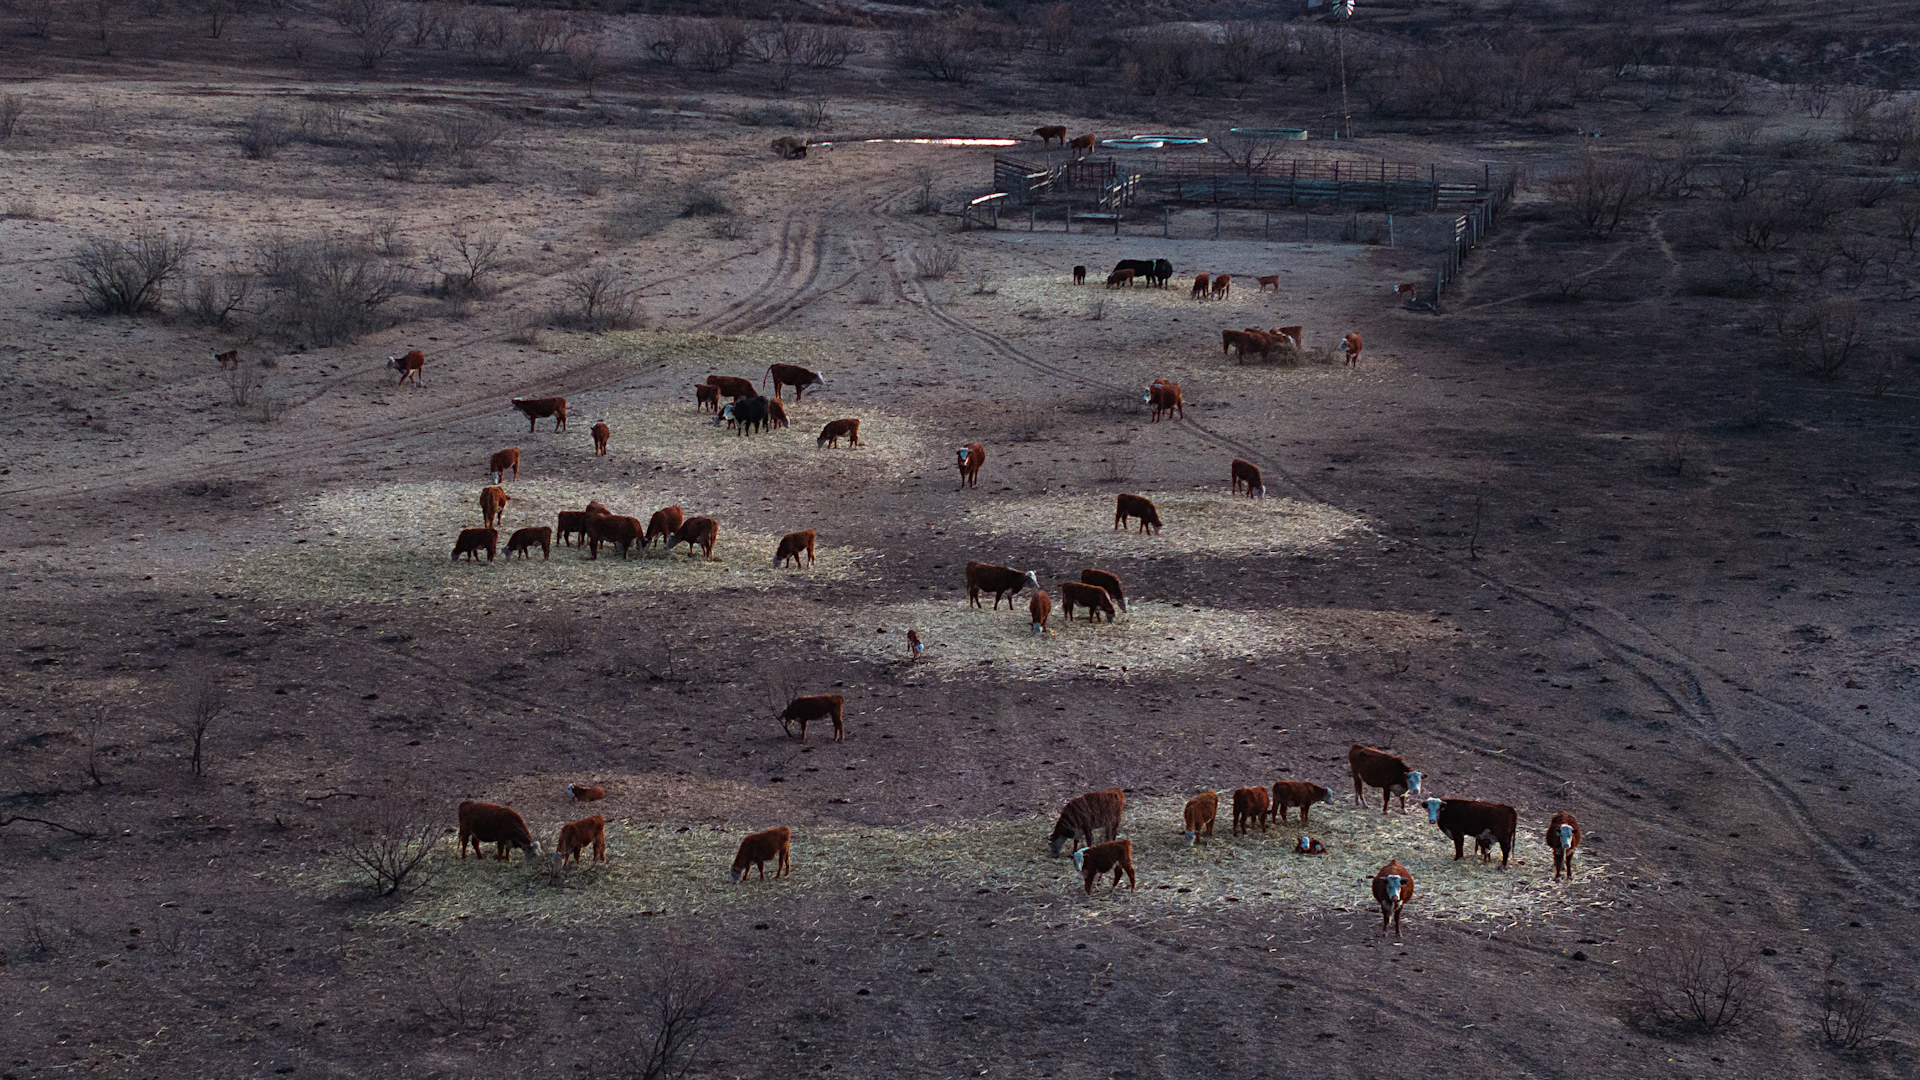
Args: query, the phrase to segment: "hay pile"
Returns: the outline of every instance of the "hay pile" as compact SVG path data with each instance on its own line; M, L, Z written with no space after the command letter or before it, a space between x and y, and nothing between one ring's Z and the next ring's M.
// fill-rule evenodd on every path
M380 602L498 595L501 591L569 595L632 590L677 591L737 587L768 590L794 581L845 580L862 574L867 552L827 545L817 548L817 564L797 570L774 568L771 558L780 535L794 526L759 508L772 505L734 500L721 505L670 488L525 480L510 485L511 497L500 532L502 547L494 564L448 561L458 530L482 525L476 500L481 482L404 482L329 490L307 500L294 514L284 540L236 561L218 573L222 585L265 599L347 599ZM687 556L685 546L665 555L659 546L623 561L603 551L599 561L589 561L584 548L555 547L550 560L506 561L504 543L514 527L554 524L559 509L578 510L592 498L645 521L654 509L677 503L691 516L706 513L721 524L713 561Z
M905 630L916 629L926 649L913 665L915 673L943 679L980 675L1046 681L1076 678L1114 679L1197 669L1221 661L1287 653L1314 653L1336 648L1347 653L1407 648L1412 642L1457 637L1459 631L1431 622L1424 615L1344 609L1280 609L1233 611L1138 599L1112 623L1086 623L1084 612L1068 624L1057 607L1046 635L1032 635L1025 600L1017 600L1014 611L975 610L964 599L891 605L874 609L866 616L888 633L845 633L838 618L815 628L820 647L851 648L871 661L900 662L906 659Z
M1233 555L1309 552L1336 548L1340 541L1363 526L1363 519L1326 505L1281 498L1251 499L1230 494L1223 488L1180 493L1137 492L1154 502L1164 526L1158 534L1138 535L1132 521L1126 533L1113 528L1114 495L1054 495L981 507L968 513L971 525L991 535L1011 534L1060 545L1074 551L1106 555L1212 554Z
M1311 833L1329 848L1325 857L1291 855L1299 823L1237 838L1229 835L1230 815L1224 801L1216 837L1189 850L1179 829L1183 797L1131 796L1122 833L1133 841L1139 889L1110 895L1102 885L1089 903L1068 860L1046 854L1053 812L1013 819L907 828L797 827L791 878L733 885L727 871L745 828L617 820L608 824L610 863L552 877L540 863L457 860L415 903L376 917L450 928L466 915L529 916L571 923L600 922L642 914L758 914L810 899L852 900L930 881L961 890L988 890L1013 900L1097 921L1134 909L1168 913L1244 908L1262 917L1366 918L1373 908L1368 883L1390 856L1409 867L1417 882L1408 918L1451 919L1495 927L1611 901L1613 872L1606 863L1586 859L1577 885L1553 883L1550 854L1527 824L1511 868L1452 859L1451 843L1418 813L1387 815L1336 804L1316 808ZM344 881L326 871L301 874L309 887L336 887Z

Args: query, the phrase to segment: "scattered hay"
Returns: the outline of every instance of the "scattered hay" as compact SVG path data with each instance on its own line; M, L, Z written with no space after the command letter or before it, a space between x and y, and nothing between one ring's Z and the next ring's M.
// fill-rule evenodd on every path
M791 426L743 437L723 424L714 425L712 413L697 413L690 385L684 401L612 406L602 414L615 433L609 455L617 460L710 472L714 470L745 470L763 480L801 466L818 482L871 479L877 476L900 476L949 464L939 454L951 454L918 434L913 422L857 404L847 406L810 395L800 403L786 402ZM845 416L860 418L860 447L821 448L815 440L825 423Z
M730 375L759 381L772 363L790 363L822 372L832 379L833 357L820 341L798 336L767 334L736 336L706 333L626 331L579 338L574 344L575 350L604 355L623 362L637 365L674 366L687 370L696 383L710 374ZM688 383L686 396L691 402L693 381Z
M1191 275L1184 282L1177 278L1165 289L1136 284L1130 288L1106 289L1090 270L1088 285L1075 286L1067 275L1050 275L1016 278L998 285L998 300L1014 311L1037 310L1047 315L1083 317L1090 301L1104 301L1106 318L1134 315L1154 315L1167 310L1201 311L1221 317L1223 326L1273 325L1274 309L1270 300L1262 301L1249 278L1245 289L1237 281L1226 300L1201 303L1190 298Z
M1143 493L1154 502L1164 526L1160 533L1144 535L1112 528L1115 498L1109 495L1059 495L990 505L968 512L973 524L991 535L1012 534L1059 544L1073 551L1109 555L1301 553L1336 548L1340 539L1365 525L1363 519L1326 505L1281 498L1252 499L1228 494L1223 485L1220 490L1178 494Z

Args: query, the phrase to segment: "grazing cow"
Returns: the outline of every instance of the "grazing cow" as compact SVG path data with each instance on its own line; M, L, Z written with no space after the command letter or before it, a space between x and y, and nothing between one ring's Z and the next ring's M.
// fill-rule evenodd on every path
M1139 518L1139 532L1145 534L1150 526L1157 535L1163 526L1152 502L1138 495L1122 493L1117 499L1114 529L1125 530L1127 518Z
M503 483L507 473L510 469L514 479L517 479L517 469L520 459L519 447L494 452L489 459L488 471L494 483Z
M642 541L642 549L649 549L655 539L667 540L684 522L684 515L681 507L675 505L657 511L652 515L646 527Z
M396 385L404 384L411 378L416 387L420 386L424 367L424 353L420 350L414 349L399 357L388 358L386 369L400 371L400 379Z
M1076 286L1083 285L1086 277L1087 269L1085 265L1077 265L1073 267L1073 281Z
M856 418L842 418L826 423L816 441L817 447L833 446L837 448L839 439L846 438L851 448L860 446L859 431L860 420Z
M995 596L994 610L1003 597L1014 595L1029 587L1039 589L1039 583L1035 571L1017 571L999 565L970 561L965 566L965 578L968 598L972 606L979 607L981 593L991 591Z
M834 741L842 741L844 737L844 724L843 720L844 700L843 695L814 695L793 698L778 718L787 733L792 734L791 724L798 724L799 739L805 742L807 726L812 721L830 717L833 723Z
M800 400L805 387L824 384L824 377L819 373L800 366L776 363L771 365L768 370L768 377L772 382L776 400L780 397L782 386L792 386L796 392L796 401ZM764 386L768 379L763 379Z
M1232 831L1235 836L1250 831L1256 823L1261 831L1266 831L1272 811L1268 790L1264 787L1245 787L1234 790L1232 797L1233 818Z
M1151 384L1143 397L1143 402L1151 406L1152 413L1150 422L1156 422L1163 411L1168 415L1170 420L1174 418L1176 411L1180 419L1184 418L1183 394L1178 384L1162 379Z
M790 872L790 830L786 827L775 827L744 837L731 867L732 883L741 882L749 869L758 866L761 881L766 879L764 864L771 860L776 861L776 880Z
M1563 868L1567 878L1571 880L1574 875L1573 857L1583 838L1579 823L1573 815L1565 811L1555 812L1551 819L1545 835L1545 841L1553 852L1556 881L1560 879Z
M1030 601L1029 608L1032 632L1037 635L1044 633L1052 611L1052 602L1050 596L1042 589L1036 592Z
M1307 826L1311 806L1322 803L1331 803L1333 798L1329 789L1324 786L1302 781L1277 781L1272 785L1273 814L1287 823L1289 809L1297 807L1300 811L1302 824Z
M556 534L559 542L571 547L573 544L570 538L576 535L584 539L586 535L586 520L592 515L579 511L558 511Z
M767 419L766 424L769 429L783 429L789 427L789 420L783 405L779 399L765 399L767 404Z
M596 422L590 430L596 456L603 456L607 454L610 437L610 426L603 422Z
M544 560L550 559L550 551L552 540L552 529L546 526L518 528L510 536L506 547L510 561L516 553L530 560L530 548L536 544L542 548Z
M682 542L688 544L690 557L695 546L699 546L708 560L712 560L712 552L717 540L717 523L713 518L701 516L687 519L666 538L665 550L669 551Z
M1293 853L1305 855L1322 855L1326 853L1326 849L1323 843L1319 840L1303 834L1297 842Z
M504 507L510 500L510 496L500 486L487 486L480 492L479 502L485 526L491 528L496 527L503 513Z
M1132 270L1121 270L1110 274L1106 280L1106 287L1110 289L1122 287L1130 287L1135 275Z
M724 420L737 426L738 433L743 437L750 435L756 426L764 431L768 429L768 399L757 395L738 399L728 404L715 417L713 422L716 426Z
M1378 870L1371 883L1372 894L1379 906L1383 917L1382 932L1384 937L1390 921L1396 938L1400 936L1401 913L1404 905L1412 899L1414 894L1414 879L1410 871L1396 860L1392 860Z
M1090 133L1072 139L1069 144L1076 157L1085 155L1092 151L1095 141L1095 136Z
M1243 459L1234 459L1230 465L1232 488L1234 493L1238 493L1243 484L1249 497L1264 497L1264 487L1260 471L1258 467Z
M1086 568L1081 571L1080 580L1086 584L1098 586L1105 590L1112 600L1120 606L1120 610L1124 612L1130 609L1118 576L1109 572L1091 568Z
M774 559L777 567L790 559L797 570L799 557L803 554L807 557L809 565L813 565L816 536L815 530L810 529L787 534L779 541Z
M584 509L584 513L589 516L596 515L608 515L612 513L609 508L599 502L590 500Z
M911 658L916 658L923 652L923 645L916 630L908 629L906 637Z
M746 397L758 396L758 390L750 379L730 376L708 375L707 384L716 387L718 394L735 400Z
M470 842L476 857L482 857L481 844L488 843L496 844L496 858L502 861L508 860L510 848L525 851L529 859L537 855L539 847L521 815L509 807L474 801L463 801L458 808L458 837L460 858L465 860L467 848Z
M595 815L566 824L561 828L553 855L555 868L564 867L570 860L574 865L579 865L581 852L592 847L592 862L607 862L604 827L605 820L603 815Z
M569 784L565 790L576 802L589 802L603 800L606 796L605 787L576 784Z
M1364 787L1375 787L1383 789L1382 813L1387 813L1389 800L1396 794L1400 797L1402 812L1406 812L1405 799L1407 793L1420 793L1422 773L1409 769L1403 759L1380 750L1355 743L1350 745L1349 758L1356 807L1362 805Z
M521 412L529 421L530 434L534 429L535 421L541 418L554 417L556 422L554 431L566 431L567 411L566 399L561 397L532 399L510 399L511 407Z
M1275 344L1273 340L1263 332L1251 328L1244 330L1222 330L1223 355L1233 350L1238 350L1240 362L1244 364L1249 351L1264 356L1269 355Z
M639 540L642 534L641 524L636 517L607 514L598 514L588 516L586 523L586 534L590 551L590 559L597 560L598 549L603 543L616 546L622 559L626 559L633 544Z
M481 550L485 550L488 562L494 561L498 537L497 530L490 528L462 529L457 538L451 561L458 561L462 554L466 554L470 563L478 560L474 557Z
M1303 325L1294 326L1275 328L1270 332L1276 337L1288 339L1295 350L1303 349Z
M806 157L809 144L807 139L793 136L781 136L770 141L770 149L776 151L784 159L802 159Z
M1063 807L1049 840L1051 857L1058 857L1063 847L1071 843L1076 851L1081 845L1092 846L1095 831L1104 832L1104 841L1112 841L1118 833L1125 802L1123 789L1115 788L1083 794L1071 800Z
M1256 280L1258 287L1257 292L1263 292L1270 288L1278 294L1279 275L1271 275L1269 276L1257 276Z
M235 349L220 353L209 353L221 369L237 368L239 364L239 351Z
M1095 881L1111 870L1113 874L1112 888L1117 889L1121 874L1125 874L1130 890L1137 888L1132 858L1132 844L1130 839L1120 839L1075 851L1071 857L1076 870L1084 874L1085 895L1091 896Z
M1164 288L1168 285L1174 273L1174 269L1170 261L1165 259L1157 259L1154 263L1154 270L1151 276L1154 284L1159 287Z
M1424 801L1430 821L1454 841L1456 861L1464 857L1464 841L1466 837L1487 838L1498 842L1502 852L1501 866L1506 867L1517 829L1517 811L1510 805L1463 799L1442 799L1435 797ZM1490 845L1483 854L1483 861L1491 861Z
M1049 125L1037 127L1031 133L1043 139L1043 149L1054 141L1060 142L1064 147L1066 143L1068 130L1065 126Z
M720 407L718 401L720 395L719 388L710 384L704 384L695 385L697 409L701 411L712 411L717 413Z
M1209 790L1189 800L1183 809L1184 834L1190 848L1196 844L1198 835L1203 832L1212 839L1219 801L1217 791Z
M1396 299L1405 298L1409 300L1417 299L1419 285L1414 282L1397 283L1392 289Z
M1063 610L1067 621L1071 622L1075 607L1086 608L1089 623L1096 621L1097 614L1104 613L1109 624L1115 620L1115 608L1109 595L1101 586L1078 582L1062 582L1060 587Z
M1192 287L1191 298L1205 301L1210 291L1210 274L1202 273L1196 276Z
M1343 349L1345 356L1344 365L1357 366L1363 347L1362 338L1355 332L1349 332L1343 339Z
M960 487L977 486L977 476L986 458L983 446L978 443L970 443L955 450L957 457L957 467L960 472Z
M1216 276L1212 284L1211 290L1212 300L1226 300L1229 296L1231 280L1231 275L1223 273Z
M1135 279L1150 281L1155 280L1157 263L1153 260L1137 259L1122 259L1116 263L1112 272L1117 274L1124 271L1131 271Z

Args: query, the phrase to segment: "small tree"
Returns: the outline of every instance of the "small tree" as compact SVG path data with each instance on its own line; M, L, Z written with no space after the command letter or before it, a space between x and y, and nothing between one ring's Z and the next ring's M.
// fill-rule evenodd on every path
M1607 240L1637 204L1644 191L1643 171L1638 162L1608 157L1590 151L1585 153L1567 178L1553 186L1554 197L1563 205L1578 225L1595 239Z
M371 69L392 53L406 25L407 16L393 0L337 0L332 16L354 42L356 58L362 68Z
M245 158L255 160L270 159L293 139L293 128L285 115L277 111L262 109L254 112L243 121L236 135L236 141Z
M1645 1010L1645 1021L1713 1035L1729 1032L1751 1018L1758 1005L1762 984L1757 962L1758 950L1749 942L1699 931L1671 933L1651 944L1628 975L1627 983L1637 996L1636 1007Z
M166 282L180 273L196 244L187 233L174 233L149 224L140 226L128 241L94 239L72 258L63 273L63 279L80 290L84 302L95 312L106 315L139 315L158 308Z
M737 979L728 967L692 957L668 949L647 986L634 1018L641 1034L630 1052L619 1062L620 1075L631 1080L661 1080L682 1075L705 1040L724 1024L737 1002Z
M226 710L227 700L216 673L208 668L200 672L186 688L182 721L182 732L189 742L191 772L197 778L204 775L207 736L214 723Z
M441 825L417 812L417 808L397 793L373 798L351 820L344 835L343 850L348 863L356 869L373 895L382 897L424 886L436 876L440 868L436 842Z
M449 261L455 268L443 275L441 289L443 296L478 296L485 291L487 279L494 275L505 262L502 252L503 238L499 232L488 230L475 231L464 225L456 225L450 230L451 249Z
M1839 969L1837 958L1830 958L1820 975L1820 999L1822 1011L1819 1027L1823 1042L1830 1048L1846 1053L1858 1051L1866 1043L1885 1038L1892 1030L1892 1020L1883 1012L1881 996L1846 979Z
M233 19L241 13L240 0L201 0L201 11L211 38L218 39Z
M19 120L25 110L25 99L19 94L0 94L0 139L10 139L15 132Z
M624 328L632 325L635 318L636 294L622 267L606 264L596 264L568 274L563 280L563 286L570 308L567 315L595 331Z

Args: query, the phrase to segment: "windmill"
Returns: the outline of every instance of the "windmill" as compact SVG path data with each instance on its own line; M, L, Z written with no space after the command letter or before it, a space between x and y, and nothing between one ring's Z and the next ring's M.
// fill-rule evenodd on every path
M1344 27L1354 14L1355 0L1338 0L1338 19L1336 36L1338 45L1340 76L1342 92L1342 124L1347 138L1352 139L1351 114L1350 103L1344 59Z

